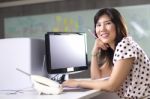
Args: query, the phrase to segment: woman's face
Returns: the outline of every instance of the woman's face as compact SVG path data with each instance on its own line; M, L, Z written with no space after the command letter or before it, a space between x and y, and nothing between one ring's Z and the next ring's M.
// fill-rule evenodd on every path
M108 15L104 15L100 16L98 21L96 25L96 33L99 39L104 43L109 44L109 46L110 46L114 48L116 35L116 31L115 24L113 23Z

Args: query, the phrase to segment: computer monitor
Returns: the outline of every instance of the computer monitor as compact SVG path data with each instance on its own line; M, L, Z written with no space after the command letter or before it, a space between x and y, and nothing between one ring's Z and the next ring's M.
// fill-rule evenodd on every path
M87 48L86 33L74 32L49 32L45 34L45 38L46 54L46 65L48 73L51 74L69 73L74 72L85 70L87 70L88 66L87 52Z

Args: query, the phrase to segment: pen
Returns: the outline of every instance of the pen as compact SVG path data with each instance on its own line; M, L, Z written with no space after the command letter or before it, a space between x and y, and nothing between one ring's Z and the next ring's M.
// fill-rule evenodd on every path
M94 34L89 28L88 31L95 39L97 38Z

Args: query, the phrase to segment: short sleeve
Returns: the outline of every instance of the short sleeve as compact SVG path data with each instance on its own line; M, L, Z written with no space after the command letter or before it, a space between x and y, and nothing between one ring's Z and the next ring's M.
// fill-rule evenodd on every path
M132 38L127 37L126 38L122 38L124 39L119 43L118 44L116 47L114 54L113 63L114 63L119 60L122 59L124 59L134 57L136 58L136 51L133 43L131 39Z

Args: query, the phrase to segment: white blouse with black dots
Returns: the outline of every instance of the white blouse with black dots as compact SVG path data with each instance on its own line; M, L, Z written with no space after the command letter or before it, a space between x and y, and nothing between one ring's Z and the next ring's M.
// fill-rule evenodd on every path
M120 88L117 92L121 99L122 98L127 97L133 99L138 99L145 96L149 96L150 94L150 60L140 46L130 37L124 37L121 42L120 41L116 47L114 54L113 62L115 65L115 62L121 59L124 59L133 57L135 58L134 61L133 67L128 75L126 79Z

